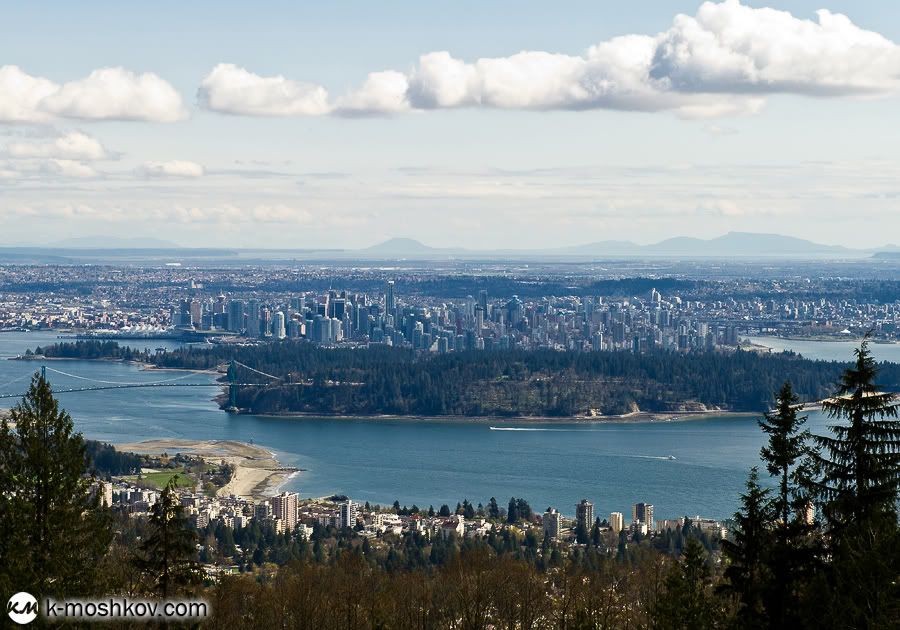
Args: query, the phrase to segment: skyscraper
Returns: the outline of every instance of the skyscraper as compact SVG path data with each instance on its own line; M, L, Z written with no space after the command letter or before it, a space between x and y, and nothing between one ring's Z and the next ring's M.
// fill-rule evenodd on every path
M272 327L273 329L273 336L278 339L283 339L286 337L285 314L279 311L274 314Z
M292 532L296 526L297 520L298 493L285 492L272 498L272 513L274 517L283 520L285 531Z
M586 499L582 499L576 506L576 517L577 527L582 528L589 533L594 523L594 505Z
M240 300L232 300L229 305L228 310L228 329L233 332L239 332L244 329L244 302Z
M543 514L542 521L544 534L545 538L556 539L559 537L561 526L561 514L555 509L551 507Z
M632 514L632 522L645 524L648 530L652 530L654 526L653 511L653 504L637 503L633 505Z
M246 336L255 338L260 336L260 306L258 301L252 298L248 303L247 309L246 330Z
M340 505L340 528L354 528L357 522L358 506L349 499Z
M395 302L394 289L394 280L390 280L386 282L385 293L385 309L386 313L394 315L395 310L396 306Z
M621 532L624 527L624 518L622 512L611 512L609 520L610 527L613 533L617 535Z

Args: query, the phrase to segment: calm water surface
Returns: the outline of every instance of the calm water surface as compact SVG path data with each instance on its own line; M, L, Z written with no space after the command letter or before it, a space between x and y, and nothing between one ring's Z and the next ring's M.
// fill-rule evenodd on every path
M593 501L598 516L621 510L628 518L632 502L645 501L654 504L658 519L686 514L725 518L734 512L750 466L756 465L763 438L754 418L712 417L697 421L621 424L572 424L492 423L503 430L492 430L489 423L473 422L298 419L231 415L220 411L212 399L218 388L141 389L60 394L61 401L85 436L119 443L154 438L221 439L248 441L271 448L284 464L306 469L285 485L310 497L342 492L359 501L427 505L454 504L463 499L486 503L492 495L505 505L510 496L523 496L539 511L551 505L571 516L576 502L585 497ZM0 393L23 391L29 375L39 368L38 363L4 360L35 346L55 342L55 335L43 333L0 333ZM113 362L51 361L47 366L84 377L116 382L152 382L182 375L176 372L143 371L136 366ZM88 383L50 372L49 378L57 390ZM812 413L809 425L814 432L824 431L825 419ZM209 375L192 375L181 382L211 383ZM152 348L164 345L156 340L141 343ZM12 406L16 401L7 399L0 406Z
M854 359L853 351L859 347L859 341L816 341L794 340L775 337L750 337L751 342L772 348L773 352L792 351L797 353L808 359L815 360L838 361L846 362ZM881 361L900 362L900 344L894 343L886 344L870 343L869 347L876 360Z

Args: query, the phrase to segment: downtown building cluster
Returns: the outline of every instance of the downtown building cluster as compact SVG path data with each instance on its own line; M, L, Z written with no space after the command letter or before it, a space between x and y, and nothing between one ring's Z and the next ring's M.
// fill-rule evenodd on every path
M654 288L648 296L611 301L601 296L548 298L524 301L517 296L502 300L490 299L486 290L457 302L444 302L406 303L397 298L394 281L387 281L383 294L372 299L368 294L333 291L319 295L301 295L278 301L229 299L222 294L214 299L184 299L172 311L172 319L181 329L208 331L254 339L302 338L318 344L375 343L442 353L475 350L545 348L576 351L629 350L637 352L658 348L669 350L711 350L721 346L738 346L740 325L724 316L708 321L705 317L712 307L721 312L725 306L685 301L678 297L665 298Z

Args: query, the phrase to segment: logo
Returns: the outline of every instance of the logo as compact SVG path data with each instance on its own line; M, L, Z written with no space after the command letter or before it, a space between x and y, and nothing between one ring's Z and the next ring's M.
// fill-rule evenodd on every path
M38 611L38 604L36 599L30 594L26 592L20 592L13 595L10 599L7 606L7 611L10 618L15 622L22 625L30 623L37 617Z

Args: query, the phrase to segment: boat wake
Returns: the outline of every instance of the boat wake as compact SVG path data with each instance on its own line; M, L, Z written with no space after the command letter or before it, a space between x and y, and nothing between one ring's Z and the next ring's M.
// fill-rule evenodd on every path
M592 430L584 429L569 429L549 428L527 427L499 427L489 426L490 430L495 431L507 431L530 432L589 432Z
M672 461L676 459L673 455L662 456L640 455L620 455L626 457L635 458L656 460L665 461Z

